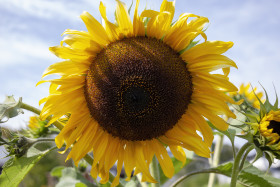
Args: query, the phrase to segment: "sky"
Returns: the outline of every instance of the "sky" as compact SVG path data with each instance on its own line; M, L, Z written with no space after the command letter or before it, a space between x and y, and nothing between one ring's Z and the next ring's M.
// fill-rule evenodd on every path
M0 102L4 101L5 95L14 95L17 100L21 96L24 102L37 107L40 99L48 95L48 85L45 84L35 87L36 83L40 80L43 72L47 67L56 62L62 61L49 52L48 48L59 44L62 39L61 35L65 29L86 30L84 25L79 16L84 10L89 12L98 20L102 20L98 10L99 6L99 1L95 0L83 0L79 1L59 0L0 0ZM177 0L176 5L175 20L182 13L192 13L209 18L210 22L206 31L209 40L234 41L234 46L225 54L230 58L234 60L238 66L238 70L233 69L229 77L232 82L238 86L242 83L252 83L252 85L260 87L259 82L266 88L272 101L274 101L275 97L273 83L280 96L280 84L278 83L280 70L280 38L279 34L280 26L280 0L194 0ZM10 120L3 125L14 128L26 126L29 117L33 113L27 112L25 114ZM158 10L162 1L158 0L149 1L147 0L140 0L140 12L145 8ZM110 20L114 21L114 12L116 4L115 0L104 0L103 2L107 8L107 14ZM128 7L131 4L132 0L124 0Z

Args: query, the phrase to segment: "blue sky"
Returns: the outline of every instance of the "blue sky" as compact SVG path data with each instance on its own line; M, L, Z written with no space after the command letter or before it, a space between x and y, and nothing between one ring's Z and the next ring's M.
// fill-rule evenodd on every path
M13 94L16 98L23 97L23 101L37 107L40 99L48 94L48 85L44 84L37 87L34 86L40 79L42 73L48 66L60 60L50 53L48 49L49 46L59 45L60 40L62 39L61 34L65 29L69 28L77 30L87 30L79 17L84 10L88 11L99 20L102 20L98 10L99 1L93 0L72 1L62 0L0 0L0 100L3 101L5 96ZM194 13L198 15L208 17L210 21L209 27L206 32L209 40L214 40L233 41L236 45L225 54L237 63L239 70L232 70L230 80L239 86L242 82L251 82L254 86L258 86L258 80L266 88L272 100L274 100L275 96L272 83L275 84L278 93L280 96L279 72L280 74L280 38L279 34L280 26L280 0L195 0L176 0L176 7L175 20L182 12ZM26 114L7 122L6 126L23 126L28 119L31 113L26 112ZM160 0L149 1L145 0L140 0L140 9L148 8L159 10L161 2ZM113 22L114 18L115 0L104 0L103 2L107 8L107 15ZM131 5L131 0L124 1L127 5Z

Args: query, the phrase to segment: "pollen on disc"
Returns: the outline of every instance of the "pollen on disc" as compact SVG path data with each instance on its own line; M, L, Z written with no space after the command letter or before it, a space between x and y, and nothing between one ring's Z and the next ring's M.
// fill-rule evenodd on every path
M86 76L85 92L84 93L91 116L94 118L103 129L112 135L121 139L134 141L141 140L149 140L163 135L174 126L186 111L191 100L192 90L192 78L186 66L186 64L172 48L157 39L145 37L134 37L120 40L110 44L99 53L93 61Z

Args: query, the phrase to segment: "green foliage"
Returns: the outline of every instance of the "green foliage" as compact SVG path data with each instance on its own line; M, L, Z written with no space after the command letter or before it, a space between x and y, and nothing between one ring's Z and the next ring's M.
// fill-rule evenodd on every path
M62 177L62 170L65 169L65 166L58 166L54 168L53 168L50 173L51 175L51 176L59 178Z
M15 117L16 116L23 112L21 108L20 109L22 102L22 98L19 98L19 101L16 101L13 96L6 96L6 97L3 103L0 104L0 123L3 123L9 120L9 118Z
M19 158L15 157L10 158L5 164L4 164L2 173L0 176L0 186L11 187L18 186L18 185L23 179L30 170L35 166L38 161L48 153L51 151L55 149L55 148L46 147L40 146L40 149L35 146L34 146L29 149L28 150L25 155Z
M279 186L280 182L280 179L278 179L266 174L265 172L261 171L249 163L247 163L242 171L239 173L238 180L239 183L249 187L253 186L256 187L275 187ZM232 171L233 162L229 162L224 164L223 164L215 168L211 168L217 173L218 173L231 177Z

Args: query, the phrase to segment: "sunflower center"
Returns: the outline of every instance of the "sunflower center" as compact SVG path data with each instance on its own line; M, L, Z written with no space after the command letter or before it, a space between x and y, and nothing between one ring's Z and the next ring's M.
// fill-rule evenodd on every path
M85 96L90 113L103 129L112 135L121 139L134 141L143 140L149 140L163 135L174 126L186 111L191 100L192 90L192 79L184 61L180 57L178 53L158 39L143 37L135 37L131 38L127 38L111 43L98 54L91 64L86 77L85 92Z
M280 135L280 122L272 120L271 120L267 128L269 129L273 129L274 130L271 132L276 133L279 135Z

